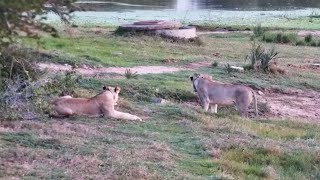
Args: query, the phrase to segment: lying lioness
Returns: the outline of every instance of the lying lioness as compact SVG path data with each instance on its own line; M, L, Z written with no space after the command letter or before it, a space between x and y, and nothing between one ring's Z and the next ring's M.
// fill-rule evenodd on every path
M224 105L236 105L237 109L240 111L240 115L247 117L248 113L248 108L252 101L252 97L253 95L255 106L255 113L258 117L257 101L255 92L250 88L245 86L239 85L225 84L213 81L211 77L207 75L203 74L199 74L195 73L195 74L189 78L192 82L194 89L198 96L200 101L201 106L203 107L206 112L209 108L215 113L217 113L217 104ZM212 105L214 105L214 109L212 110Z
M106 118L112 118L128 120L142 120L137 116L127 113L116 111L114 107L117 104L119 93L121 89L120 87L107 87L103 86L103 92L91 98L73 98L70 96L66 96L60 97L56 99L52 102L53 110L57 113L49 115L52 117L61 118L68 117L72 115L83 115L91 117L99 117L103 116Z

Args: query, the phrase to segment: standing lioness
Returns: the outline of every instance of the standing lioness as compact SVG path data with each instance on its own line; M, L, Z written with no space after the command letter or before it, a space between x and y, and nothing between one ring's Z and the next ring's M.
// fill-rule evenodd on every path
M208 111L208 109L212 110L212 105L214 105L214 113L217 113L217 104L224 105L236 105L237 109L240 111L240 115L247 117L248 113L248 108L252 101L252 97L254 98L255 112L256 116L258 116L257 101L255 92L250 88L245 86L239 85L225 84L213 81L211 77L207 75L199 74L195 73L190 79L192 81L194 89L198 96L201 104L205 111Z
M57 113L49 116L59 118L68 117L72 115L83 115L91 117L99 117L103 115L106 118L112 118L130 120L142 120L139 117L128 113L120 112L115 110L114 106L117 105L118 95L120 91L120 87L107 87L103 86L103 92L91 98L73 98L70 96L64 96L58 98L52 102L53 110Z

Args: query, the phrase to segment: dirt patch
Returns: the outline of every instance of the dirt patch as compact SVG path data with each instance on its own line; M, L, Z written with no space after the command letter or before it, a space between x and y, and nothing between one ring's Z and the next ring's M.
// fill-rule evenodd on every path
M320 93L315 91L306 91L294 89L288 89L290 90L282 91L272 90L266 93L263 97L266 101L268 106L270 109L270 113L272 116L284 118L301 118L308 122L313 122L320 123Z
M196 69L204 67L212 67L212 61L201 61L199 62L194 62L187 65L185 67L189 69Z
M258 107L260 116L265 117L278 118L287 119L291 119L295 121L314 123L320 123L320 92L312 91L305 91L297 89L279 90L271 89L266 91L263 95L258 95ZM185 102L184 105L189 108L196 109L200 111L201 107L199 102ZM254 118L254 113L253 109L249 109L249 116ZM221 112L221 108L233 108L229 106L224 106L220 105L217 110Z
M306 63L300 64L302 63L298 64L300 63L294 64L291 63L287 64L287 68L288 67L296 69L299 69L306 70L314 72L320 72L320 63L313 63L315 64Z
M103 67L99 68L83 67L78 67L73 69L71 65L66 65L68 64L62 65L63 64L45 63L38 63L37 65L40 70L48 70L51 72L62 72L74 70L75 72L84 76L97 77L104 77L104 75L106 75L114 73L124 75L127 69L131 69L132 72L136 72L139 74L156 74L167 73L176 72L180 71L185 70L184 68L168 66L139 66L127 68L128 67Z
M302 30L298 32L298 36L306 36L310 34L314 36L316 36L320 37L320 31L315 30L313 31L312 31L308 30L310 31L306 30Z

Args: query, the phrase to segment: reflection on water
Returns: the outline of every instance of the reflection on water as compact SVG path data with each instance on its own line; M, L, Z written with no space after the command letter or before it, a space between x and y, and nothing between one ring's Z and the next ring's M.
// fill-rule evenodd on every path
M115 25L134 22L141 20L170 20L183 22L184 24L191 23L210 23L222 25L247 25L251 26L259 24L266 26L293 28L301 28L300 18L304 19L310 29L320 29L320 19L310 20L310 15L320 16L320 0L98 0L94 1L90 0L78 0L79 5L93 11L77 11L73 13L73 23L87 25L111 25ZM49 14L48 22L58 22L59 18L53 14Z
M198 1L196 0L177 0L175 8L178 11L183 11L194 10L199 8L198 5Z
M81 3L86 2L85 6L93 6L99 10L112 10L123 9L129 10L158 9L174 9L178 11L184 11L200 9L213 9L236 10L274 10L310 8L320 8L320 0L98 0L77 0Z

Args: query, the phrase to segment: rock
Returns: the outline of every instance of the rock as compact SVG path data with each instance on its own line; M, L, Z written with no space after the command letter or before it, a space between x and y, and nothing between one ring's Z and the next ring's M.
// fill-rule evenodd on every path
M311 66L316 68L320 68L320 63L318 64L312 64Z
M112 55L115 56L120 56L124 54L121 52L113 52Z
M265 94L261 91L258 91L259 96L260 95L264 95Z
M166 100L161 98L153 98L152 101L154 104L167 104L169 101Z
M240 72L244 72L244 68L243 67L231 66L229 67L234 71Z

